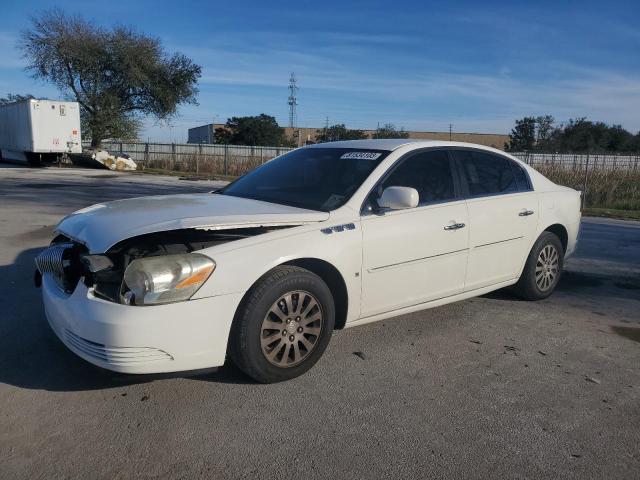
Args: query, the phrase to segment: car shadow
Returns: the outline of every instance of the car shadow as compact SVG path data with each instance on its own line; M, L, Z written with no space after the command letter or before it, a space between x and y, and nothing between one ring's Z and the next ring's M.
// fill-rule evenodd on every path
M115 388L169 378L191 378L216 383L245 384L254 382L229 363L216 371L211 370L165 374L141 375L120 374L96 367L82 359L66 348L51 330L45 318L40 291L34 284L33 277L35 269L34 258L43 248L31 248L21 252L12 264L0 266L0 298L4 299L0 325L0 382L20 388L54 391L80 391Z
M640 280L629 276L606 275L587 272L567 270L563 272L560 280L553 295L569 295L575 297L602 297L640 300ZM502 289L490 292L480 297L495 300L520 302L525 300L517 296L512 287L507 287Z

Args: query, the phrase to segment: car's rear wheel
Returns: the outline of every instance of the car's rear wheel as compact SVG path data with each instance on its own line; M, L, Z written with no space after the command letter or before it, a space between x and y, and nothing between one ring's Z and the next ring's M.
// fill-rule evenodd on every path
M232 360L245 373L259 382L270 383L294 378L304 373L314 365L326 349L333 330L335 319L335 310L333 298L329 289L322 279L308 270L293 266L280 266L263 276L249 291L236 315L230 338L229 349Z
M555 289L560 279L563 267L564 255L564 251L563 246L559 238L551 232L543 232L534 245L527 259L524 269L520 278L514 288L516 294L528 300L537 300L547 298Z

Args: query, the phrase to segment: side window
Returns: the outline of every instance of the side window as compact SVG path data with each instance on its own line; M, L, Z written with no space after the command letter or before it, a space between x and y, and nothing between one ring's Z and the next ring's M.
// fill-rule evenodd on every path
M505 158L489 153L467 150L456 150L454 155L458 158L471 196L480 196L514 192L518 191L518 187L514 173L510 165L511 162Z
M529 178L524 168L515 162L510 162L512 169L514 173L518 189L518 191L522 192L531 191L532 189Z
M391 186L405 186L415 188L419 194L419 204L422 205L450 200L454 200L456 196L452 171L448 155L444 150L422 152L412 156L402 162L381 185L380 194L384 188Z

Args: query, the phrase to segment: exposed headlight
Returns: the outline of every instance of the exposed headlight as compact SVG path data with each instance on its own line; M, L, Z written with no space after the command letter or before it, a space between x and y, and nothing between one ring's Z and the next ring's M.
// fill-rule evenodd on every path
M215 269L215 262L206 256L196 253L160 256L137 259L130 263L126 269L124 276L124 285L129 291L125 293L125 303L135 305L151 305L175 302L187 300L201 287Z

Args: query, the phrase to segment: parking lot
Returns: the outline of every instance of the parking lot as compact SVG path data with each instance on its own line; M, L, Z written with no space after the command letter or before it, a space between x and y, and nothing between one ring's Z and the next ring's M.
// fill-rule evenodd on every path
M45 320L39 292L33 285L33 256L50 241L55 223L68 213L96 202L142 195L209 191L221 184L159 176L72 169L29 169L1 166L0 171L0 431L0 478L124 478L139 477L276 478L638 478L640 463L640 223L585 218L577 254L568 263L557 292L547 300L535 303L520 301L502 292L335 333L325 355L309 373L288 383L256 385L229 364L218 371L194 375L126 376L96 369L67 350L51 332Z

